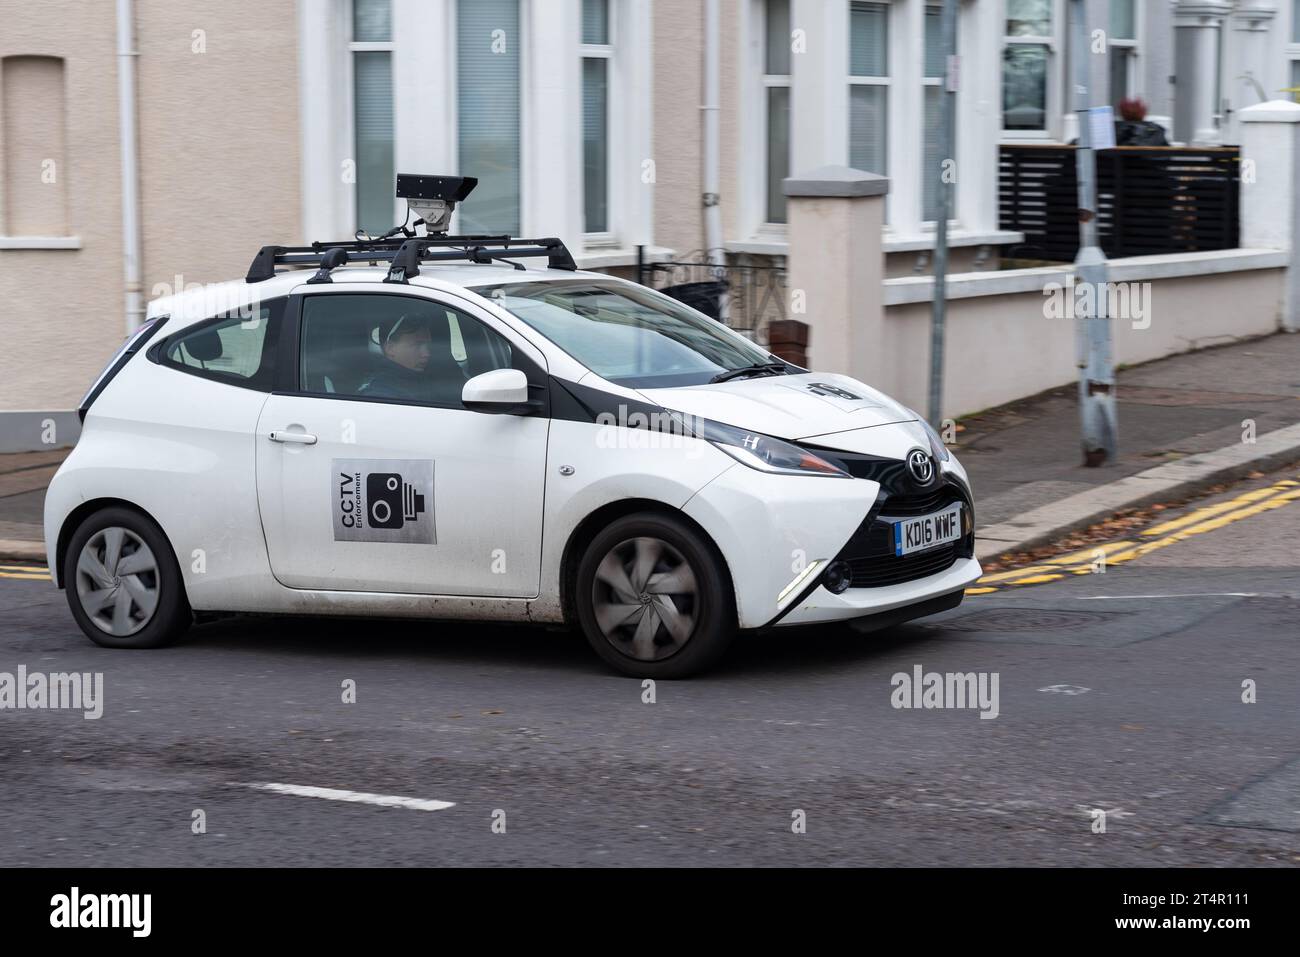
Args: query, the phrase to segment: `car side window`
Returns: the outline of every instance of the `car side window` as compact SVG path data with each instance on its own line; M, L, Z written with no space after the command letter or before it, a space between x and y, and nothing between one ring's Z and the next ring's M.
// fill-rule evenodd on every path
M459 309L429 300L399 295L338 293L306 296L303 303L300 355L301 389L312 394L426 404L459 409L465 381L483 372L512 367L512 347L504 337Z
M161 344L159 359L162 363L196 375L238 386L266 391L274 389L276 347L286 299L280 298L256 304L228 315L208 320L169 338Z

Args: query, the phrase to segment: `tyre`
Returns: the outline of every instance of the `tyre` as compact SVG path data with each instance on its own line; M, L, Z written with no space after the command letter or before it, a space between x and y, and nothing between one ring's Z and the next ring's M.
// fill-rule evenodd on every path
M591 646L602 659L620 673L635 677L680 678L698 673L718 661L736 631L736 617L732 587L716 547L680 519L655 513L637 513L617 520L594 537L579 562L575 585L575 604L580 626Z
M92 514L82 522L70 540L64 562L63 580L72 615L88 637L101 646L117 648L158 648L174 640L187 629L193 620L181 575L169 542L154 522L133 510L112 506Z

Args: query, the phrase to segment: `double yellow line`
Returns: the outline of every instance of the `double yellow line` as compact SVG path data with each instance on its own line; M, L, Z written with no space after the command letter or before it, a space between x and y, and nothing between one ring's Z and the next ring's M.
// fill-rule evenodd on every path
M40 581L52 581L48 569L44 566L10 565L0 563L0 578Z
M1064 579L1068 575L1086 575L1130 561L1193 536L1218 529L1251 516L1275 509L1300 499L1300 482L1289 479L1248 492L1234 498L1197 508L1178 518L1163 522L1144 530L1133 539L1105 543L1014 570L986 575L965 592L969 595L989 594L1007 587L1040 584Z

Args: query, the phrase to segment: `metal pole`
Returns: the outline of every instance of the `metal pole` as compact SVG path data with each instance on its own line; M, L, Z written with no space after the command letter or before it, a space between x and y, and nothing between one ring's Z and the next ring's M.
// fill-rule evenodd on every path
M945 175L949 160L954 158L958 62L956 54L956 36L958 0L944 0L941 18L941 44L945 59L945 75L942 95L938 159L936 167L928 171L936 187L939 200L935 248L928 408L927 417L936 430L941 427L942 411L942 389L946 308L946 278L948 263L948 222L952 214L952 194L950 178Z
M1078 326L1079 397L1084 465L1098 466L1115 459L1117 452L1117 421L1111 326L1108 311L1108 264L1098 241L1096 168L1090 123L1090 52L1085 0L1071 0L1075 110L1079 129L1076 153L1080 234L1080 246L1075 265L1075 320Z

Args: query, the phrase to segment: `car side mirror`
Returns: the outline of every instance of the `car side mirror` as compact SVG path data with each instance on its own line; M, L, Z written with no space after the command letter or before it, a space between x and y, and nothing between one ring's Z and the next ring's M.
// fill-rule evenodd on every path
M527 414L533 410L529 400L528 380L524 372L517 369L497 369L477 375L466 382L462 392L462 404L468 410L485 413L506 414Z

